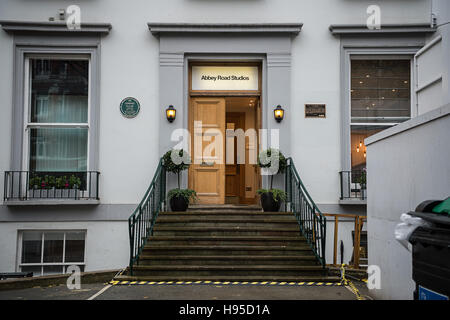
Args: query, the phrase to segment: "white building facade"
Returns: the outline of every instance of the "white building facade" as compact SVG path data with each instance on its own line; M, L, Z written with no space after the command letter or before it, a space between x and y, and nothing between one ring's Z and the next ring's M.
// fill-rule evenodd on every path
M3 197L0 209L0 272L32 271L36 274L62 273L66 265L79 264L86 271L126 267L129 257L128 218L140 201L151 181L160 157L178 142L170 139L175 129L190 129L192 124L191 106L212 98L224 102L227 114L241 113L246 120L245 128L267 129L253 149L258 149L269 135L274 128L279 134L278 146L285 155L292 158L308 191L322 212L365 214L367 198L365 185L366 151L364 138L423 113L415 89L417 73L414 66L414 57L437 32L431 16L449 8L444 6L432 7L432 0L384 1L374 8L372 1L209 1L93 1L80 3L81 28L69 29L65 21L74 17L69 9L70 1L21 2L4 0L0 4L0 64L3 76L0 82L0 94L2 98L0 170L3 176L0 182ZM236 75L241 68L253 69L254 87L215 87L218 83L195 87L196 66L206 73L220 67ZM267 180L251 173L251 165L245 164L245 175L241 180L242 191L237 197L241 203L257 202L256 189L267 186ZM138 111L134 117L127 116L120 103L130 97L130 111ZM279 104L285 111L283 121L274 120L274 110ZM176 119L170 123L166 117L166 110L171 104L176 110ZM183 174L182 185L193 186L193 172ZM285 185L281 176L274 182L281 188ZM174 187L177 180L170 178L167 187ZM242 71L244 78L251 75ZM58 14L65 9L64 17Z
M367 210L368 222L369 264L378 265L381 269L381 288L372 290L374 296L381 299L412 299L416 284L413 280L412 247L407 249L394 239L394 230L400 219L400 215L415 210L418 205L424 201L433 199L444 200L450 196L450 150L449 146L450 130L450 3L446 1L433 1L433 15L436 20L436 32L427 37L426 45L414 55L414 64L417 76L415 91L418 116L412 119L366 139L368 154L367 168L368 172L368 201ZM393 187L383 188L388 185Z

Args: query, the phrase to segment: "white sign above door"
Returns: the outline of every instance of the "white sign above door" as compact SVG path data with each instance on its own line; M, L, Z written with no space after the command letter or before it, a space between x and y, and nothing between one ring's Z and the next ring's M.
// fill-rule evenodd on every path
M255 91L259 89L259 72L258 67L254 66L192 66L192 90L201 91L220 91L224 90Z

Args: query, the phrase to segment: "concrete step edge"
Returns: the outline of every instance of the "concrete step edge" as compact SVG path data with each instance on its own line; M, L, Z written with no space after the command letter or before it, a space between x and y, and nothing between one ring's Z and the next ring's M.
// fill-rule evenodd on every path
M144 249L148 249L181 250L191 249L206 250L214 249L215 250L261 250L265 251L282 250L297 250L301 251L308 250L312 249L308 246L298 246L294 247L288 246L249 246L245 245L241 246L214 245L198 245L170 246L160 245L154 246L150 244L144 245Z
M160 212L159 215L166 216L178 215L182 216L197 215L206 215L204 216L213 215L259 215L264 216L264 215L287 216L293 216L295 215L291 212L275 212L253 211L223 211L225 212L217 211L187 211L183 212Z
M250 255L242 256L227 256L207 255L203 256L193 255L182 255L178 256L168 255L144 255L140 256L139 260L250 260L279 260L283 261L290 260L309 260L316 261L316 256L312 255L287 256L281 256L273 255L269 256L265 255L257 256L248 256Z
M193 241L299 241L303 242L307 239L300 236L296 237L290 236L269 236L265 237L261 236L181 236L183 235L177 236L165 236L156 235L148 237L150 241L188 241L186 240Z
M154 231L185 231L200 232L205 231L203 232L212 231L251 231L274 232L300 232L299 227L291 228L293 227L278 228L274 228L252 227L197 227L191 227L187 226L179 227L170 227L158 226L158 224L155 224Z
M257 218L253 219L235 218L199 218L191 217L187 216L187 217L178 218L170 217L158 217L155 223L174 222L211 222L215 223L220 222L232 222L234 223L239 222L264 223L293 223L298 224L297 220L293 217L288 219L270 218Z
M293 282L325 282L323 283L332 282L340 282L340 278L331 276L266 276L216 276L175 276L131 276L123 275L115 278L116 281L231 281L246 282L257 281L261 282L268 281L275 281L282 282L280 281Z
M300 266L278 265L250 265L252 266L244 265L170 265L172 266L164 265L137 265L133 266L134 270L146 270L179 271L210 271L214 270L221 271L231 271L235 270L250 271L314 271L327 271L321 266Z

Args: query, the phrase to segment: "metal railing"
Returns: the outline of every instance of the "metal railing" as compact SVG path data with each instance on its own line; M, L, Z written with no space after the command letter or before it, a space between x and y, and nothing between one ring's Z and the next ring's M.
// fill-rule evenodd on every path
M325 267L325 251L326 229L326 219L314 202L307 191L302 182L291 158L287 159L288 164L285 173L285 189L287 194L286 205L286 210L293 212L298 222L301 231L322 266Z
M4 201L18 201L54 199L87 200L99 200L99 178L100 172L96 171L72 172L14 171L5 171L4 180Z
M340 190L341 188L340 200L351 199L367 200L366 177L366 170L353 170L351 171L343 171L339 172L340 178Z
M143 198L138 206L129 218L128 221L129 230L130 250L129 271L131 276L133 273L133 266L139 263L139 257L147 241L148 237L153 234L153 229L157 216L164 206L166 201L166 172L162 164L162 157L160 160L154 176Z

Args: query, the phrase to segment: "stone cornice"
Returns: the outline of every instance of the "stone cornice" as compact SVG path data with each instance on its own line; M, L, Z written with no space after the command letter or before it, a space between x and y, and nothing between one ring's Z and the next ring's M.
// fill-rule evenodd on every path
M330 25L329 29L333 35L338 35L342 36L349 35L358 35L383 34L421 34L432 33L436 31L436 29L431 27L429 24L391 24L381 25L380 29L370 29L365 25L335 24L337 25Z
M212 24L176 23L148 23L148 28L153 35L158 36L162 34L177 33L262 33L289 34L296 35L300 33L303 25L302 23L278 23L246 24L219 24L221 23Z
M0 24L3 30L9 33L62 33L91 34L108 34L112 27L110 23L81 23L81 28L78 30L72 30L68 28L65 22L47 22L25 21L20 21L2 20Z

